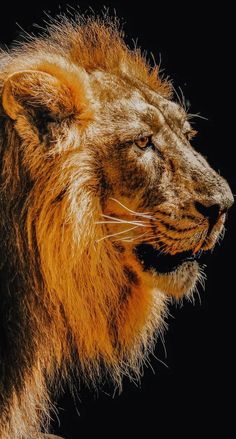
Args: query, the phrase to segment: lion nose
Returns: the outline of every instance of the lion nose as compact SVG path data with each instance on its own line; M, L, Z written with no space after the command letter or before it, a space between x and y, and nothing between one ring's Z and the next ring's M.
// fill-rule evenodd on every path
M199 202L195 202L195 206L196 210L206 218L208 219L211 228L217 223L219 216L221 208L219 204L213 204L209 206L207 206Z
M217 222L220 216L224 213L232 206L233 202L232 200L226 199L220 204L216 203L215 204L205 205L198 201L195 202L195 206L196 210L206 218L208 219L210 229L212 229Z

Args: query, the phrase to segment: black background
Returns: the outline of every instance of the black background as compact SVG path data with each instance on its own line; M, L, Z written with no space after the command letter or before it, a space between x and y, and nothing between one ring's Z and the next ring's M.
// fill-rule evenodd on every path
M171 434L192 437L218 434L223 438L229 437L233 413L231 399L233 395L233 384L234 310L233 306L235 290L234 281L236 268L233 255L235 232L234 226L236 214L232 208L226 226L228 231L222 244L217 247L208 262L206 290L200 292L201 301L196 297L195 306L185 301L183 307L172 305L168 322L169 328L165 335L167 356L160 340L156 349L157 359L153 358L151 362L154 373L150 367L146 368L139 387L125 379L122 394L112 397L112 390L105 388L97 394L81 386L78 398L75 402L67 391L58 403L60 426L54 414L54 432L70 439L74 439L98 435L109 436L132 433L132 437L142 432L147 437L166 438ZM137 39L141 47L153 53L158 62L161 53L162 67L173 80L176 90L180 86L191 105L191 113L199 112L209 120L195 119L199 134L194 142L195 147L207 157L211 165L227 178L235 194L236 192L234 147L235 143L235 112L232 103L234 90L233 45L233 11L228 9L227 5L210 7L203 3L190 2L186 3L177 2L162 4L146 0L139 4L129 1L109 1L105 3L111 10L116 9L117 15L123 19L128 43L132 45L132 39ZM0 20L0 43L9 45L14 38L19 39L20 30L17 23L30 33L35 22L42 25L45 18L43 11L48 11L53 17L59 10L59 2L45 1L28 4L21 1L13 6L11 2L2 4ZM104 2L79 1L82 13L91 5L98 13ZM66 7L61 1L61 9L65 12ZM75 6L77 2L70 1L70 5Z

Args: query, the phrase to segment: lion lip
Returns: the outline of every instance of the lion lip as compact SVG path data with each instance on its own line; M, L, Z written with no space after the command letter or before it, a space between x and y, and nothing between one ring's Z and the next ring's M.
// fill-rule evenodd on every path
M189 261L195 261L198 255L194 255L192 251L187 251L174 254L176 255L166 254L162 253L149 244L144 243L136 246L134 252L137 258L141 263L143 267L144 271L154 270L158 273L166 273L174 271L180 267L184 262Z

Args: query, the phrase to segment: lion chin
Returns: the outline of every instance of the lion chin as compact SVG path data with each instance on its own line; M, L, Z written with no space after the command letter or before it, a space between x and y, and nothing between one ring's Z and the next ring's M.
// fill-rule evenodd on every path
M197 256L190 251L187 251L173 255L167 254L162 254L151 245L144 243L135 247L133 251L141 266L143 280L146 285L152 288L156 288L165 294L173 296L178 299L185 295L186 296L192 296L198 281L201 282L204 276L201 266L197 260Z

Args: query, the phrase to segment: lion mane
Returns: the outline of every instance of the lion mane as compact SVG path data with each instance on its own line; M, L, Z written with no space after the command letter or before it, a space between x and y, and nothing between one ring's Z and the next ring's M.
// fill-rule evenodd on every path
M52 22L44 35L29 40L0 54L0 87L1 91L0 122L0 231L1 245L0 268L0 439L34 439L42 437L40 431L48 432L51 393L70 377L70 371L94 384L108 376L120 387L123 374L138 378L142 364L152 350L156 337L162 329L166 310L167 294L144 283L139 275L140 265L129 256L125 256L123 246L111 239L104 239L103 208L110 190L110 181L117 179L117 168L107 160L105 170L101 165L101 152L105 145L115 144L122 128L115 132L114 121L119 120L121 100L129 97L129 87L146 87L167 102L171 96L171 84L158 76L158 66L151 68L138 49L130 50L126 45L115 21L107 19L84 19L80 17L74 21L64 20ZM98 102L106 102L109 120L98 119L102 108ZM116 113L109 112L109 104L119 96ZM142 183L137 176L126 185L141 187ZM128 83L126 97L118 88ZM133 223L135 228L141 224L140 217ZM103 87L102 92L97 85L102 81ZM99 121L99 134L95 121Z
M101 209L99 201L100 182L96 172L96 162L86 153L78 152L79 139L92 119L96 105L95 97L89 96L86 73L94 69L99 69L119 75L120 70L128 69L138 78L165 94L169 93L169 85L158 78L156 69L150 71L139 51L130 51L125 45L114 24L91 20L77 25L67 22L52 25L48 36L30 42L1 55L1 83L2 95L0 147L1 155L1 215L0 222L1 244L1 294L0 317L1 333L0 362L0 421L1 439L30 438L38 437L40 425L46 426L49 406L48 383L54 381L57 370L61 367L60 379L64 379L71 363L77 364L80 373L93 380L98 379L105 364L108 372L119 385L123 373L138 373L140 362L150 347L155 329L161 325L163 305L157 298L155 305L148 294L143 296L142 291L122 309L119 291L127 281L117 262L118 255L110 242L96 244L102 235L101 226L95 223L100 219ZM47 132L36 125L48 117L50 126ZM69 125L72 120L75 125L68 138ZM133 320L133 307L138 318ZM69 149L76 139L76 147ZM6 117L6 106L10 117ZM21 110L26 107L27 115Z

